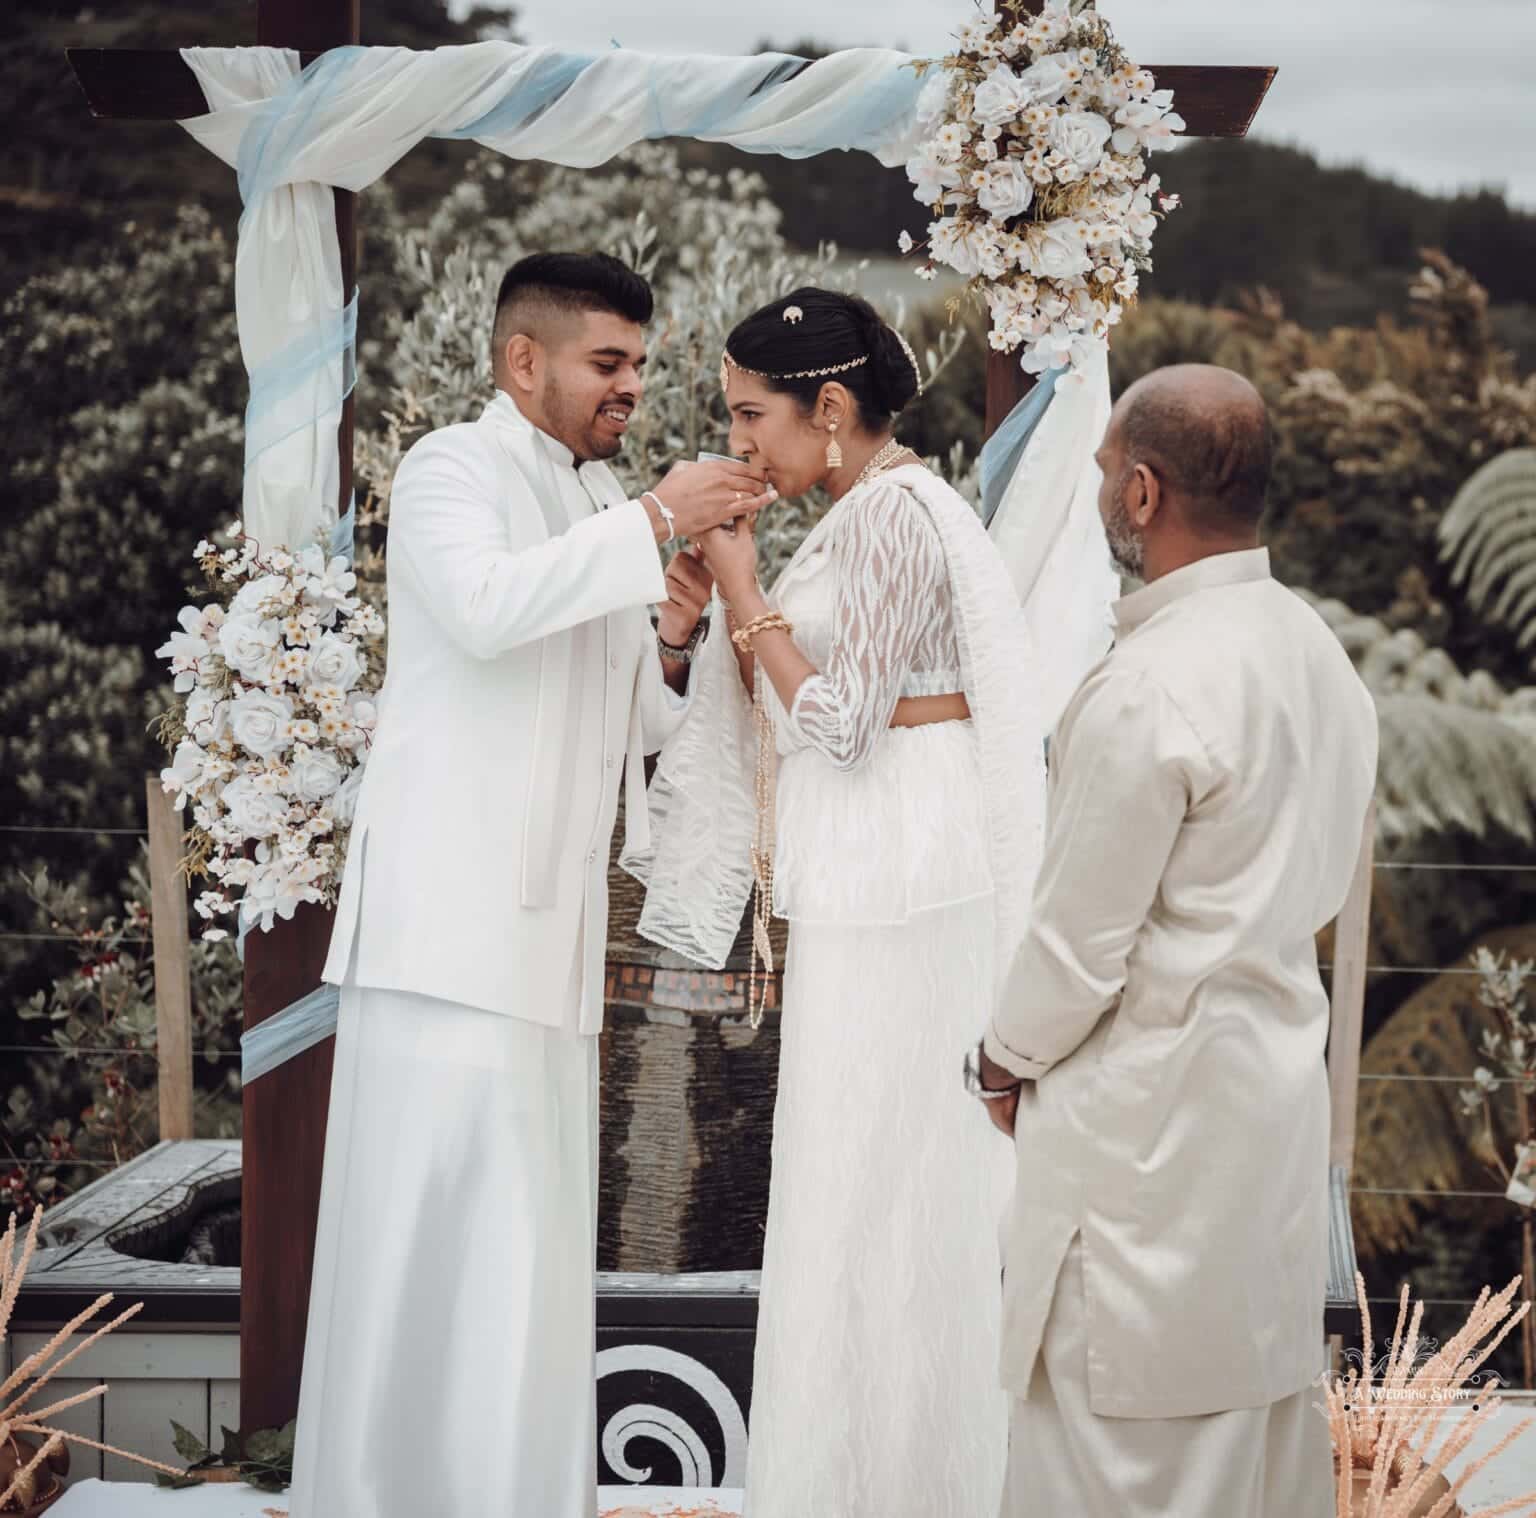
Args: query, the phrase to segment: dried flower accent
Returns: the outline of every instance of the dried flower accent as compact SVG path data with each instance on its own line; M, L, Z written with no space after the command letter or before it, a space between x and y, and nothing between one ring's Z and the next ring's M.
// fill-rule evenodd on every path
M1363 1346L1359 1363L1324 1388L1334 1452L1337 1518L1460 1518L1465 1511L1455 1501L1468 1482L1536 1422L1526 1417L1451 1482L1446 1470L1504 1404L1492 1391L1498 1378L1480 1376L1481 1367L1531 1309L1527 1301L1512 1309L1521 1282L1518 1276L1496 1295L1484 1286L1463 1327L1441 1347L1419 1344L1424 1302L1415 1303L1409 1318L1409 1289L1405 1283L1386 1364L1377 1378L1365 1281L1356 1273ZM1461 1403L1470 1387L1487 1387L1431 1457L1425 1454L1448 1407ZM1474 1518L1509 1518L1536 1513L1536 1491L1478 1512ZM1358 1489L1364 1478L1369 1478L1363 1498Z
M45 1385L103 1337L139 1313L143 1304L137 1302L97 1329L67 1353L59 1354L71 1336L114 1298L108 1292L56 1332L42 1347L22 1361L0 1385L0 1445L17 1436L41 1436L45 1442L26 1463L17 1469L0 1496L0 1514L30 1503L30 1493L45 1464L68 1442L125 1458L160 1472L178 1474L174 1468L118 1448L51 1426L46 1420L107 1393L106 1383L29 1411L27 1406ZM0 1344L4 1343L23 1280L34 1254L43 1208L35 1209L18 1257L16 1246L16 1218L13 1213L0 1244Z

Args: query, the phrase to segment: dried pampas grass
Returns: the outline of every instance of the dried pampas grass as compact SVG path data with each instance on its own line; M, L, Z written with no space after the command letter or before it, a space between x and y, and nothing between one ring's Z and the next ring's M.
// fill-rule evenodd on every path
M1445 1344L1419 1360L1419 1334L1424 1302L1415 1303L1409 1320L1409 1289L1405 1283L1386 1365L1379 1380L1375 1374L1370 1316L1364 1279L1357 1272L1356 1281L1362 1326L1362 1363L1328 1385L1326 1395L1336 1468L1336 1518L1456 1518L1466 1512L1456 1501L1468 1482L1536 1421L1524 1419L1452 1482L1446 1470L1503 1404L1492 1392L1496 1378L1430 1458L1424 1452L1449 1407L1464 1405L1464 1393L1483 1364L1530 1310L1530 1302L1511 1309L1520 1284L1519 1276L1496 1295L1484 1287L1463 1327ZM1536 1514L1536 1491L1475 1513L1475 1518L1508 1518Z
M0 1385L0 1446L18 1436L41 1437L44 1441L37 1453L15 1472L0 1496L0 1513L16 1510L25 1493L31 1492L45 1463L67 1443L94 1448L176 1476L182 1473L175 1468L62 1430L44 1420L106 1394L105 1383L42 1407L26 1408L40 1390L78 1356L140 1311L143 1303L135 1304L101 1326L70 1351L59 1355L72 1334L114 1299L106 1293L59 1330L40 1349L20 1363ZM16 1245L16 1219L13 1213L0 1245L0 1345L4 1344L23 1280L34 1254L43 1208L35 1210L18 1256Z

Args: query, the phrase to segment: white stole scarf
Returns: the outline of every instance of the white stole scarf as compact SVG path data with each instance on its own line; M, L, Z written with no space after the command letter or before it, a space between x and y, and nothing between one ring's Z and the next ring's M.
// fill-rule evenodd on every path
M638 927L641 935L708 968L721 969L736 939L752 882L749 848L755 821L756 730L729 638L706 638L694 665L691 709L680 729L663 749L649 792L652 841L650 849L625 849L619 863L649 887ZM921 466L908 465L881 476L881 484L902 484L927 509L939 535L948 568L961 659L962 681L978 734L995 898L998 974L1005 972L1023 934L1042 851L1045 813L1044 738L1036 655L1012 579L975 512L953 489ZM803 561L823 544L840 512L835 507L807 536L774 589L784 585ZM725 625L717 600L714 625Z

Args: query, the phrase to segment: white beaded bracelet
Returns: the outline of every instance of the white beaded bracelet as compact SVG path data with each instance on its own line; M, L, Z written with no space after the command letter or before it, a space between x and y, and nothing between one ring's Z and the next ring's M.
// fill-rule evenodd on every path
M648 491L641 496L642 501L647 500L653 502L668 527L668 536L663 542L670 543L675 540L677 536L674 513L666 506L654 492Z

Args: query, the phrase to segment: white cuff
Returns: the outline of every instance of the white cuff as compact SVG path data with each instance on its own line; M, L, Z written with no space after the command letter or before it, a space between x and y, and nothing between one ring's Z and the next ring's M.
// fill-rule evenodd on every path
M1052 1067L1052 1062L1031 1058L1010 1048L999 1036L995 1024L989 1024L983 1040L983 1048L987 1057L1016 1076L1026 1079L1037 1079Z

